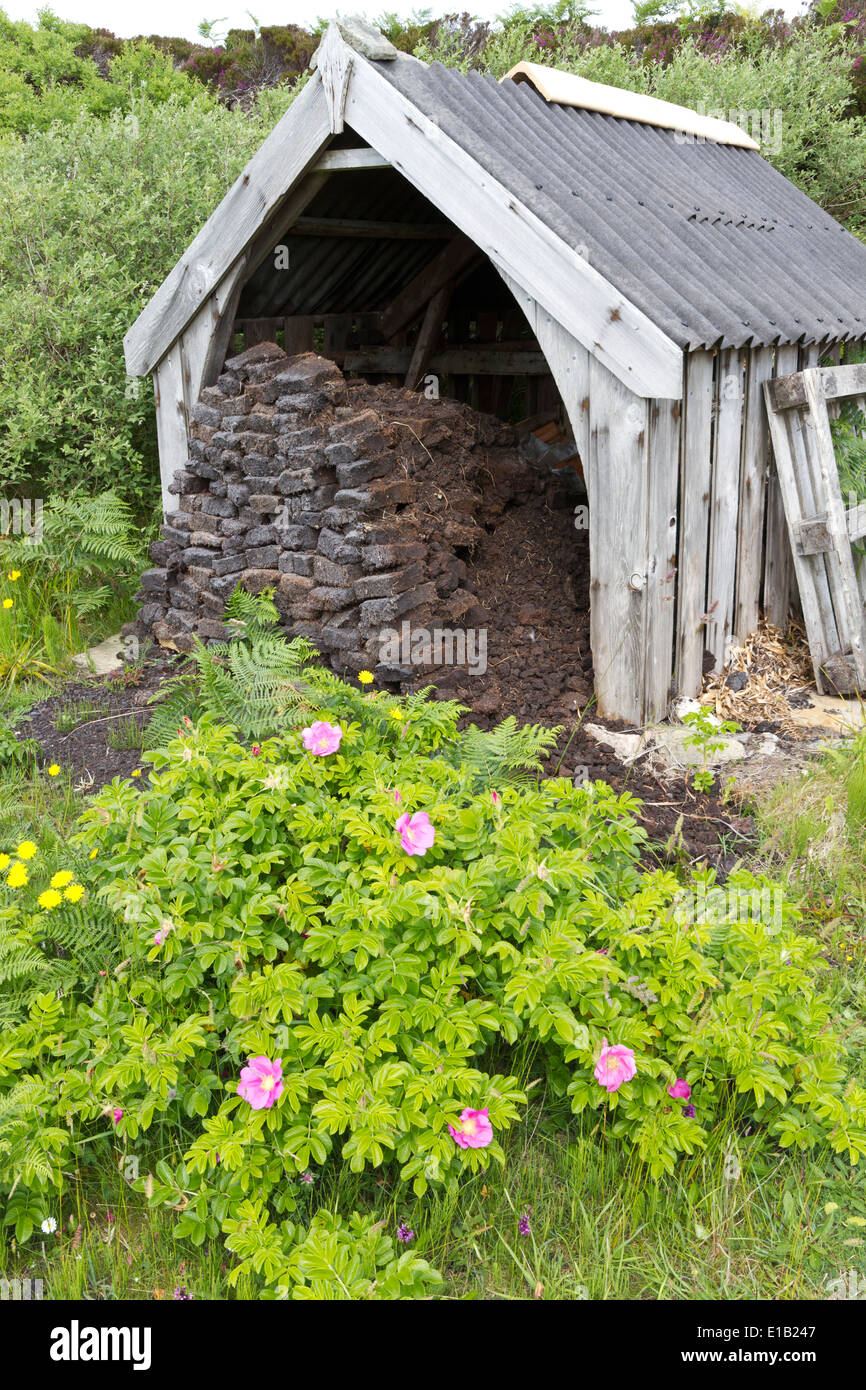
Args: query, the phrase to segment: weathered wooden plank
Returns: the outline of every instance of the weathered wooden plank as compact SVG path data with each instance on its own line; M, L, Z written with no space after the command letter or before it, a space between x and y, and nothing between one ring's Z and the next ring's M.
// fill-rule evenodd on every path
M187 433L187 412L184 387L184 373L180 341L176 341L159 363L154 373L154 386L161 485L164 512L168 514L178 509L178 498L167 491L176 470L183 467L189 455Z
M798 517L811 517L823 513L823 493L817 460L810 411L804 407L784 416L793 468L795 489L799 502ZM837 622L827 564L820 558L808 566L810 572L830 655L843 648L846 639ZM798 573L795 569L791 589L791 601L802 600ZM785 497L786 518L790 537L792 517Z
M538 342L566 409L574 438L583 464L588 492L591 485L586 464L589 454L590 420L590 355L586 348L567 332L557 318L545 310L506 272L500 271Z
M564 242L382 76L372 64L360 58L354 63L346 103L346 120L361 137L381 151L399 171L472 240L633 391L644 396L680 399L682 392L682 354L677 345L598 273L592 265Z
M765 618L778 628L787 629L788 621L791 580L793 571L790 540L775 460L772 453L768 461L765 507L764 571L762 605ZM780 345L775 349L774 374L776 381L796 371L798 363L798 350L796 346ZM765 398L769 403L768 410L773 404L772 387L765 388Z
M187 409L197 400L203 387L214 383L222 368L233 331L236 310L246 272L246 257L242 256L223 279L215 291L192 319L180 338L184 386L184 396Z
M681 402L663 400L649 403L649 427L647 513L647 576L644 604L644 661L643 721L650 723L666 717L672 692L677 562L677 511Z
M866 363L819 368L817 388L826 400L830 401L845 397L858 396L866 391Z
M349 149L330 149L318 158L312 167L314 172L341 172L374 168L391 168L389 161L372 148L361 147Z
M772 383L766 383L765 389L777 480L785 514L796 526L805 515L815 516L815 503L805 455L805 442L797 426L799 412L774 410ZM819 691L827 690L821 667L840 646L826 584L826 575L821 557L808 557L794 550L793 562L816 681Z
M741 642L757 629L763 565L763 545L765 490L769 448L769 431L762 388L763 382L772 378L773 353L771 348L753 348L747 353L737 536L737 547L733 630Z
M146 306L124 338L127 371L134 376L149 373L255 237L263 223L327 145L331 137L327 104L319 76L307 83Z
M841 650L846 656L850 650L859 689L866 690L866 620L860 600L856 572L853 563L845 509L842 500L831 430L822 386L826 386L826 380L819 384L817 371L806 371L804 375L809 419L815 450L815 491L821 493L822 510L826 515L826 524L832 545L825 557L829 578Z
M481 253L472 241L463 236L452 240L395 298L382 314L381 329L383 336L389 340L417 317L434 293L450 280L458 281L462 272L482 259Z
M284 321L284 343L286 354L290 356L313 350L314 342L314 327L315 321L313 316L287 316Z
M435 352L430 364L431 370L444 374L493 375L507 374L540 376L548 374L549 368L543 353L531 350L501 350L498 346L475 348L445 347ZM405 376L409 369L412 357L412 348L366 346L346 352L344 363L345 369L361 373L369 372L392 373Z
M155 369L154 376L158 446L163 507L166 514L177 510L178 500L168 489L176 470L184 466L188 457L188 412L204 386L213 382L221 369L233 330L235 312L244 272L243 256L231 269Z
M646 659L645 595L647 579L647 507L648 403L638 398L594 357L590 359L591 424L588 457L589 524L591 580L590 632L599 713L638 724L643 723Z
M831 548L832 540L827 527L826 514L820 517L804 519L799 525L795 524L790 527L794 542L795 553L803 556L823 554Z
M711 352L698 351L687 354L680 476L679 556L677 594L676 684L679 694L696 697L702 688L707 599L706 582L712 454L712 430L714 383L714 358Z
M416 390L432 361L435 350L440 338L444 318L453 287L453 282L448 282L436 291L430 299L414 346L404 382L405 387L410 390Z
M817 390L828 401L850 396L857 396L866 391L866 364L849 364L841 366L826 366L817 368ZM805 387L799 372L776 380L772 389L772 401L776 411L802 406L806 402ZM805 350L808 355L815 356L815 351ZM809 364L807 355L804 365Z
M733 633L733 619L743 412L743 355L740 349L725 349L717 357L716 405L710 511L707 604L706 646L714 658L714 671L721 671L727 663Z
M441 240L453 237L456 233L448 223L440 222L421 223L342 218L318 218L302 216L297 219L291 228L291 235L297 236L335 237L371 239Z

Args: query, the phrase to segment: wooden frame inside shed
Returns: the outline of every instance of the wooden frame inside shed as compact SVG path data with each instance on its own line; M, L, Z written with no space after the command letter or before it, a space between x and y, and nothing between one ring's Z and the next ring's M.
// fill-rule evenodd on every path
M743 638L757 626L759 609L784 626L792 587L790 543L770 456L762 383L818 362L819 348L789 345L686 352L382 76L377 65L396 56L382 36L364 34L363 53L346 39L344 26L331 25L316 56L313 75L126 336L129 373L154 376L165 511L175 505L167 486L187 458L187 415L203 387L213 382L239 329L248 345L280 334L287 352L309 349L322 326L322 350L348 369L388 376L414 387L431 368L456 379L486 379L476 403L499 412L510 380L550 374L583 462L589 500L591 641L599 711L638 724L665 717L672 695L697 695L709 652L715 670L723 667L733 636ZM324 320L276 309L254 277L288 234L323 241L342 236L343 253L365 237L386 237L396 224L346 212L340 228L315 216L315 199L344 174L356 178L390 169L429 203L431 222L402 222L401 239L432 242L433 252L420 272L369 320L349 301ZM485 347L440 345L440 333L452 290L479 262L494 267L526 321L519 342L498 337Z

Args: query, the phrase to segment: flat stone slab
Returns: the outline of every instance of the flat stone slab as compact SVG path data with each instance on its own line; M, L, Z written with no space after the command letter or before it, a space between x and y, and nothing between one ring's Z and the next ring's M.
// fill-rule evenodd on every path
M811 708L792 709L790 716L794 724L802 728L813 728L817 730L827 730L840 737L850 736L866 726L866 703L857 700L821 694L810 690Z
M623 733L609 730L597 724L585 724L585 731L598 742L608 746L619 760L627 765L645 756L671 770L702 766L704 761L701 748L686 745L693 732L689 728L670 725L653 725L639 733ZM739 739L720 735L714 741L722 745L707 755L707 767L715 767L742 760L748 756L746 745Z
M99 675L111 674L121 668L125 651L123 637L118 633L85 652L73 656L73 663L86 674Z

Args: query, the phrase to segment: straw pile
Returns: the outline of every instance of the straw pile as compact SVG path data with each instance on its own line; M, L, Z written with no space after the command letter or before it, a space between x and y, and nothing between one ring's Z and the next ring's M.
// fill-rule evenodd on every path
M795 737L810 737L811 731L794 724L791 710L806 703L804 698L814 687L813 670L804 628L793 622L785 633L762 619L758 629L742 645L731 649L727 667L723 672L706 678L701 699L718 717L736 722L745 727L764 721L777 723L781 730ZM727 681L738 672L746 673L748 680L741 689L732 689Z

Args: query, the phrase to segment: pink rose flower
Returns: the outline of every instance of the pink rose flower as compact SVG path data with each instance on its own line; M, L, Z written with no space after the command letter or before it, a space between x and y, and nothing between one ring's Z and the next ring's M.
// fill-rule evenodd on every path
M493 1131L488 1116L488 1109L475 1110L465 1107L460 1116L459 1126L448 1125L449 1133L460 1148L485 1148L493 1141Z
M174 929L173 925L170 921L164 923L154 936L154 944L161 947L170 932Z
M302 737L305 749L316 756L325 756L336 752L339 748L342 737L342 729L327 722L319 720L302 731Z
M112 1111L113 1124L117 1125L123 1116L123 1110L116 1106Z
M594 1072L596 1080L610 1093L614 1092L635 1076L637 1070L633 1051L622 1045L608 1046L605 1038Z
M691 1087L684 1079L678 1078L675 1082L667 1088L668 1094L675 1099L689 1100L691 1093Z
M395 826L396 832L400 835L402 846L408 855L424 855L433 844L435 839L435 831L426 812L418 812L412 815L407 812L398 819Z
M494 789L491 794L492 800L494 805L498 804L501 800L500 794L496 791Z
M250 1058L250 1065L241 1069L241 1077L238 1087L238 1094L249 1103L254 1110L258 1110L271 1107L282 1093L283 1089L281 1059L272 1062L265 1056Z
M399 805L403 799L399 790L395 790L393 794L393 799L395 804Z

